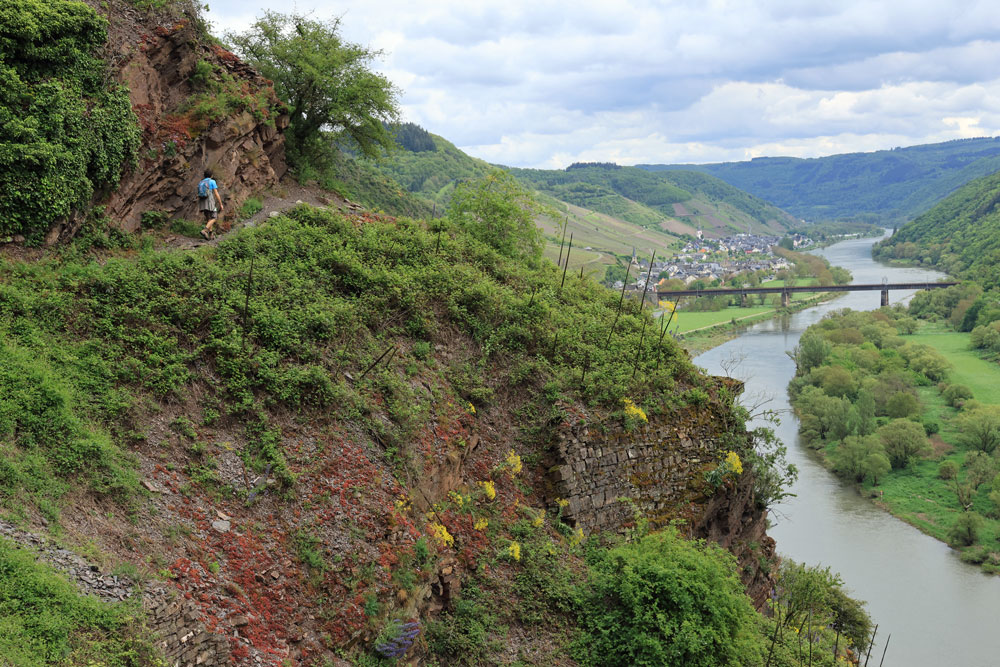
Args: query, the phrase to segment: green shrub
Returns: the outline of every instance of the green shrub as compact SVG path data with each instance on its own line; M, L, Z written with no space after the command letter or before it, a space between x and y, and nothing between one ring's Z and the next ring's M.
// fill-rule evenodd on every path
M950 543L954 546L969 546L975 544L979 538L979 534L982 529L984 524L984 518L974 511L960 513L948 531L948 538Z
M46 565L36 562L35 555L18 547L4 539L0 539L0 659L0 663L25 667L40 667L53 664L102 664L108 667L138 667L155 663L155 651L148 640L140 639L130 615L138 611L128 606L112 607L91 596L81 595L74 586Z
M938 474L939 478L944 480L956 479L959 468L958 464L955 461L947 460L939 463Z
M239 209L238 214L239 219L244 220L253 216L262 210L263 210L263 202L258 198L251 197L246 200Z
M200 232L204 225L200 223L183 219L174 219L171 223L169 228L171 232L191 238L201 238Z
M583 612L580 619L581 635L577 643L576 658L584 665L676 665L712 667L763 663L762 639L756 630L757 616L736 575L733 557L715 544L682 539L673 528L594 556L591 580L581 590Z

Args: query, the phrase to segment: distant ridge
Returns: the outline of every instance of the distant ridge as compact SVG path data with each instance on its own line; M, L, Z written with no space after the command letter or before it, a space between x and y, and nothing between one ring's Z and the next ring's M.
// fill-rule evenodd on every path
M883 223L901 222L919 215L968 182L1000 170L1000 137L984 137L862 153L847 153L818 158L766 157L746 161L708 164L638 165L642 169L655 172L682 170L711 174L738 188L765 200L798 217L812 221L850 218Z

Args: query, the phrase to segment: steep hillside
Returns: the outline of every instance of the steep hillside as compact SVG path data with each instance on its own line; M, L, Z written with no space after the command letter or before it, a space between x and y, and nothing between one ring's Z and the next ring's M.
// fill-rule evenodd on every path
M441 235L418 222L339 214L303 207L197 251L120 249L90 256L80 240L62 256L0 262L5 298L0 365L3 399L1 501L4 516L40 532L51 531L140 586L162 586L179 601L156 618L180 623L239 665L280 663L285 657L315 665L337 651L374 655L396 618L414 622L426 638L419 649L455 665L473 648L485 664L510 651L530 650L540 661L568 651L563 625L577 623L569 587L586 575L580 541L592 532L621 529L634 518L626 497L658 524L682 518L691 534L714 538L741 556L743 578L760 605L769 587L764 516L775 489L755 484L756 474L772 481L771 469L746 432L732 386L701 376L671 339L653 335L654 325L629 302L619 317L617 296L589 280L563 279L556 267L504 256L458 229ZM742 474L729 473L723 458L739 456ZM498 626L463 625L491 617Z
M1000 171L968 183L929 211L902 227L891 237L879 243L874 250L876 257L887 259L901 259L938 267L952 275L973 279L988 287L1000 287Z
M864 153L854 153L807 159L783 157L757 158L750 161L696 165L639 165L644 169L656 172L679 170L703 172L717 177L738 188L770 202L799 217L812 221L845 218L860 218L886 223L909 219L923 212L967 182L1000 169L1000 138L978 138Z
M200 6L188 1L148 2L89 0L88 4L66 0L27 0L3 7L5 19L0 27L0 53L5 84L0 109L5 130L0 167L0 233L35 243L72 237L97 205L102 207L124 232L137 229L145 212L192 219L198 217L195 187L207 166L213 170L232 212L248 197L274 184L286 170L281 132L287 122L282 105L268 82L210 39L199 16Z

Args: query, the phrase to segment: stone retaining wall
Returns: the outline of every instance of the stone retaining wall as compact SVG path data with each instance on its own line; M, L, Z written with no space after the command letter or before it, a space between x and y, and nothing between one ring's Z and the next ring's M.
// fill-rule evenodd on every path
M569 501L563 512L564 519L588 532L621 530L622 525L632 520L632 509L618 498L629 497L653 524L661 525L674 518L696 519L691 503L705 500L708 491L703 474L719 464L727 449L719 437L724 430L722 415L725 408L712 403L704 406L686 408L681 415L651 416L648 423L639 425L629 433L620 419L598 418L578 411L573 422L564 422L554 435L555 465L550 469L556 495Z

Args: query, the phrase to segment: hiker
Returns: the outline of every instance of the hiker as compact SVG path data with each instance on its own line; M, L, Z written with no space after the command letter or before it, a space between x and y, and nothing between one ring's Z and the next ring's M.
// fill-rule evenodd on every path
M223 212L223 206L216 181L212 178L213 174L209 168L204 170L204 179L198 183L199 210L203 212L206 222L205 226L200 232L202 237L209 240L215 236L212 228L217 218Z

